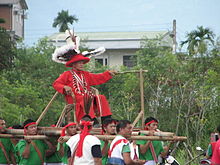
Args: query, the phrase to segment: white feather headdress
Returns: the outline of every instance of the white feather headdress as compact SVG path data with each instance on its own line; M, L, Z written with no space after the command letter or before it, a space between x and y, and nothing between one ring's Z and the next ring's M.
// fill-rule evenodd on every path
M68 30L65 33L67 37L66 38L67 45L65 45L59 48L56 48L53 54L52 55L52 60L58 63L66 64L66 62L70 60L72 57L73 56L80 53L79 47L80 39L78 36L74 36L74 34L73 32ZM81 53L83 55L90 58L93 57L97 56L105 52L105 48L104 47L100 47L94 50L89 52L90 51L85 51Z

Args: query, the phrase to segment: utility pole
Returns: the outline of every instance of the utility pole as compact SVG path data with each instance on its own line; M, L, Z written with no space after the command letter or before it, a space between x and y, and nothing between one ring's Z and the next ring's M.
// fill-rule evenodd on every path
M177 45L176 38L176 21L174 18L173 23L173 29L172 33L173 43L173 52L172 50L173 54L176 54Z

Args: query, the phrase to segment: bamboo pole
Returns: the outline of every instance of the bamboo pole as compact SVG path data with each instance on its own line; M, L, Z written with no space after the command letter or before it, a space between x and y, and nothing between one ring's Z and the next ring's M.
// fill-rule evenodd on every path
M160 131L158 132L154 132L154 136L160 136L169 137L173 137L175 134L171 132L164 132ZM140 130L142 131L136 132L132 132L132 135L139 135L139 133L146 134L144 135L149 135L150 133L150 131Z
M167 137L151 136L132 136L128 139L133 140L147 140L164 141L184 141L188 138L187 137L181 136L171 137ZM31 140L37 139L42 140L44 139L48 139L51 138L45 135L31 135L33 136L27 135L18 135L4 134L0 134L0 138L16 138L33 139ZM95 136L101 140L112 140L117 136L115 135L93 135ZM68 141L70 138L70 136L65 136L63 137L65 141Z
M143 77L143 71L141 68L139 72L140 80L140 96L141 104L142 118L142 129L144 129L144 120L145 116L144 111L144 86L143 82L144 84Z
M151 136L132 136L128 139L133 140L148 140L163 141L183 141L187 140L187 137L181 136L171 137L167 137ZM114 139L116 135L93 135L95 136L101 140L112 140ZM71 137L66 136L65 135L64 140L68 141L67 140Z
M42 119L48 110L50 106L59 93L57 91L53 96L51 100L50 101L41 114L37 120L36 123L39 124L39 123Z
M64 109L63 109L59 118L56 124L56 127L60 127L60 125L64 117L64 116L68 109L73 109L71 108L75 106L72 104L68 104L66 105L65 105Z
M116 72L116 75L119 74L134 73L139 73L141 71L139 70L131 70L133 71L128 71L120 72ZM148 70L141 70L144 72L148 72Z
M5 134L0 134L0 138L11 138L20 139L24 139L39 140L49 139L51 138L45 135L19 135Z
M142 116L143 115L143 111L140 111L138 115L132 124L133 129L134 127L139 120Z
M38 127L38 134L42 135L53 136L60 136L62 129L62 127ZM5 133L15 135L22 135L24 134L24 130L22 129L6 129ZM162 137L160 136L167 137L173 137L174 135L174 133L170 132L165 132L159 131L161 132L156 132L155 131L154 136L157 136ZM144 135L149 135L149 131L143 130L139 130L141 131L134 131L133 130L132 135L137 136L140 134L138 133L146 134ZM94 128L89 132L93 135L99 135L101 131L101 129L95 128ZM77 131L77 133L80 133L80 131Z

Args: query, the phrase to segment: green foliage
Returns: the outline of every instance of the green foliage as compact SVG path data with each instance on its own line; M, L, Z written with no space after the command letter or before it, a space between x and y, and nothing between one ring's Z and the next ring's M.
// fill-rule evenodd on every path
M0 44L0 71L4 69L6 69L12 67L13 63L13 59L14 59L16 55L15 50L15 44L11 39L10 35L6 31L4 28L0 27L0 39L1 37Z
M59 32L65 32L68 28L68 23L73 24L74 22L78 22L78 20L75 15L71 16L73 15L69 15L68 10L67 11L63 10L60 12L58 12L58 16L54 19L53 27L55 27L59 26Z
M213 46L214 42L214 36L215 36L213 32L208 28L204 28L203 26L198 26L196 30L191 31L193 32L187 33L187 40L181 42L181 46L188 44L187 48L189 52L190 55L195 55L200 54L198 55L202 56L207 52L209 44L211 43Z
M214 131L219 122L220 115L219 110L220 99L219 95L220 91L220 83L219 79L220 75L220 44L218 38L213 47L210 47L210 51L205 52L209 54L203 61L204 57L197 57L193 54L189 55L181 53L173 55L170 48L159 46L157 40L146 40L142 44L142 48L136 54L137 66L132 68L120 67L119 72L143 69L149 71L143 74L144 78L144 96L145 116L153 116L159 119L160 130L174 132L178 135L187 136L188 138L187 142L189 146L193 144L192 149L199 145L205 148L209 142L209 134ZM56 91L52 87L52 83L60 74L68 69L62 65L52 62L51 55L55 48L47 43L45 38L39 41L35 46L28 48L21 45L16 49L16 55L13 61L13 67L7 68L2 71L0 77L0 117L3 117L9 125L21 123L28 118L32 118L36 120ZM100 94L104 94L107 98L111 107L114 117L118 119L128 119L132 121L136 118L140 110L141 105L140 98L139 73L126 73L117 75L107 83L97 86ZM43 126L48 126L56 122L65 104L64 100L62 95L58 95L41 123ZM95 73L99 73L111 68L96 65L91 62L86 66L86 70ZM188 155L182 146L180 151L177 155L179 161L183 162ZM142 126L140 121L137 126Z

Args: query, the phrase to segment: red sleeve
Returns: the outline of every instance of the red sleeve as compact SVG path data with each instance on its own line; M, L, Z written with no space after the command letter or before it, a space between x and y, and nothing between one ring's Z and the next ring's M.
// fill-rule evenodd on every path
M64 94L64 87L65 85L69 86L69 79L68 79L70 74L69 71L67 71L62 74L54 81L53 86L55 90L62 94Z
M89 84L88 84L89 86L98 85L105 83L112 78L111 74L107 71L102 73L96 74L92 74L94 73L87 72L88 76L88 80Z

